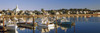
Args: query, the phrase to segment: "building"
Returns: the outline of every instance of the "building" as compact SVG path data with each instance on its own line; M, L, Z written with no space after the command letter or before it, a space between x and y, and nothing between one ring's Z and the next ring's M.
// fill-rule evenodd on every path
M100 14L100 10L96 10L98 11L93 11L93 14Z
M15 14L15 15L19 15L18 14L20 10L18 7L18 4L14 10L13 8L13 10Z

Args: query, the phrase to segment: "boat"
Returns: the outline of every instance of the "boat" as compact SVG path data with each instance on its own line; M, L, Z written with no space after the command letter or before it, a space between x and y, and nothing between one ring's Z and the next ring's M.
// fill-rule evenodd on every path
M8 30L7 33L18 33L17 29L15 30Z
M9 30L17 30L17 26L18 27L16 23L17 22L14 22L9 19L10 20L5 22L6 24L6 28Z
M26 21L27 24L33 24L33 18L28 18Z
M19 23L25 23L25 20L22 18L20 18L18 19Z
M62 19L58 19L57 21L57 24L63 24L61 25L66 24L73 24L71 22L64 17ZM56 25L56 22L54 22L55 23Z
M52 23L51 24L47 17L43 17L45 18L38 18L36 22L37 22L37 25L43 27L50 27L55 25Z
M14 22L19 23L18 20L18 18L15 17L13 18L8 19L11 20Z
M9 25L7 25L7 29L10 30L16 30L17 29L17 25L11 24Z

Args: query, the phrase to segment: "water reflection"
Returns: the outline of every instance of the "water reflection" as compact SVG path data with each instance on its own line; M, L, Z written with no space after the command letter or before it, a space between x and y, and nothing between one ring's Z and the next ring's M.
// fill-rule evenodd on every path
M37 26L37 25L36 23L34 27L33 24L33 18L29 18L28 16L28 18L24 17L22 18L18 18L16 19L21 19L17 21L23 23L24 22L23 26L18 27L18 29L14 31L10 31L10 30L4 33L100 33L99 30L100 32L100 25L99 27L100 23L100 17L67 17L65 18L71 22L71 24L63 24L65 25L61 24L54 24L54 26L46 27ZM55 19L51 17L49 17L49 19L51 22L55 22L56 20L57 19ZM63 18L61 17L59 17L57 20ZM29 27L23 27L25 25L26 26L27 25ZM6 18L7 21L9 18ZM13 19L13 18L11 20L15 21ZM34 19L37 20L37 18ZM28 28L31 27L33 28ZM2 20L1 18L0 20ZM2 33L1 31L0 33ZM59 21L57 21L57 22L58 22Z

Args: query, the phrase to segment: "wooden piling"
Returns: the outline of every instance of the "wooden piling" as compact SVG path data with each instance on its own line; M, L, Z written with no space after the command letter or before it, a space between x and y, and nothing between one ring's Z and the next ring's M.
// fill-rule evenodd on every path
M4 18L3 16L3 31L5 31L5 27Z
M33 33L35 33L34 29L34 25L35 19L33 15Z
M56 19L55 30L56 28L55 33L57 33L57 17L56 15Z
M74 33L76 33L75 30L75 24L74 27Z

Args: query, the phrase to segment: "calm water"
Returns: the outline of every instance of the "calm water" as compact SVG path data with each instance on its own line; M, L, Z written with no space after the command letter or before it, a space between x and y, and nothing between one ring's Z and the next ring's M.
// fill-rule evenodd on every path
M85 17L87 18L82 17L76 18L70 17L72 18L66 18L68 19L72 22L76 24L74 25L63 25L65 26L61 25L57 25L57 27L52 29L44 29L41 27L36 26L35 30L26 28L19 27L17 30L18 33L33 33L33 31L36 33L100 33L100 25L99 27L100 23L100 17L87 17L89 18Z
M70 18L70 21L75 22L75 26L71 26L71 25L63 27L58 25L57 30L57 32L56 31L56 29L55 28L50 30L51 31L46 32L46 30L44 33L96 33L100 33L100 25L99 27L100 23L100 17L91 17L87 18L81 17L83 18L78 17L80 18ZM22 30L18 29L18 31L17 29L18 33L33 33L33 30L29 29ZM35 33L41 33L42 31L38 29L35 29ZM36 28L37 28L37 27L36 26Z

